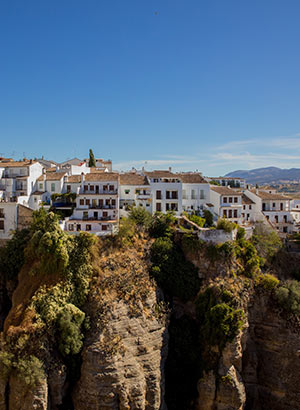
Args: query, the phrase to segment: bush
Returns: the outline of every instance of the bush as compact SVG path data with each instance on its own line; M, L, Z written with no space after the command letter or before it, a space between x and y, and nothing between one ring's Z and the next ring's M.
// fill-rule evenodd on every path
M19 231L15 231L12 238L8 241L4 247L0 247L0 271L4 277L8 280L12 280L16 278L20 270L24 263L24 250L27 245L31 235L28 229L24 229Z
M213 214L208 210L204 210L203 213L206 223L207 226L209 227L213 225Z
M296 281L292 280L293 281L288 281L281 286L277 287L274 295L275 299L281 307L289 313L292 313L300 317L300 283Z
M262 286L265 290L270 291L271 291L276 288L279 284L280 282L274 275L270 274L263 274L259 275L256 281L256 283L258 286Z
M152 222L152 216L145 208L141 207L132 207L129 213L129 219L134 221L137 226L139 227L143 227L147 229L148 229Z
M21 358L17 361L16 366L18 377L25 381L25 383L32 386L36 385L41 382L45 375L42 362L35 356L32 355L27 357Z
M156 279L158 285L162 287L165 292L172 296L179 296L184 302L194 297L197 293L201 283L198 277L198 272L192 263L186 260L182 251L169 237L163 237L155 240L151 248L151 261L153 265L151 272L152 276Z
M57 323L59 344L59 350L63 356L72 355L78 354L81 350L83 343L83 334L81 330L85 317L85 313L72 304L67 304L63 308L58 315L57 319Z
M149 228L149 232L151 236L155 238L164 237L171 237L173 232L173 227L176 221L176 219L173 212L168 212L165 214L158 212L156 212L154 216L151 224Z
M227 291L223 297L222 293L217 294L217 289L209 288L198 296L196 303L196 309L197 317L201 325L201 337L204 343L208 343L210 345L218 345L220 349L223 349L227 343L232 341L236 335L238 331L243 325L244 312L240 309L236 309L232 306L233 302L233 296Z
M5 351L1 351L3 352L0 352L0 377L5 381L7 381L9 377L9 375L13 367L13 358L14 358L13 354L10 353Z
M188 219L196 224L200 227L203 227L206 221L205 219L197 215L193 214L188 216Z
M282 242L277 233L273 230L262 223L258 223L255 228L252 236L251 241L257 250L258 254L263 258L264 262L271 262L272 259L276 254L282 247Z
M217 229L221 229L228 233L232 232L232 231L238 227L238 225L224 218L220 218L217 223L216 228Z

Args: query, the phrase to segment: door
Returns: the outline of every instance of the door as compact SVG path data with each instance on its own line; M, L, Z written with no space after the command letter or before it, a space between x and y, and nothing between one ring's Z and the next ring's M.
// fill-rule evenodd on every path
M97 200L96 199L92 199L92 207L95 208L96 208L97 204Z

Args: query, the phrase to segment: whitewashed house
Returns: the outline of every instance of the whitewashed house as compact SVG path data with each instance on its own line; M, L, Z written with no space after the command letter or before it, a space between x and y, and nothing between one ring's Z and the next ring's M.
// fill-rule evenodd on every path
M79 192L76 199L76 207L71 217L65 224L65 229L70 233L77 233L81 231L89 232L99 236L110 235L118 231L119 211L119 174L113 173L105 173L100 172L96 173L90 173L85 175L81 174L81 184Z
M142 206L144 208L150 213L152 213L152 193L151 189L150 184L147 177L133 173L125 173L120 175L120 215L126 216L128 211L130 207L134 206L138 207Z
M148 172L144 172L144 174L148 179L152 193L152 212L163 212L174 211L176 215L180 215L182 212L182 183L180 177L176 174L175 174L170 171L158 170L156 171Z
M205 177L205 179L209 182L213 181L219 184L221 185L219 186L227 186L231 188L238 188L245 189L246 187L246 183L245 179L241 178L225 177Z
M210 203L212 203L214 211L219 217L228 219L232 222L240 224L242 223L242 193L228 187L210 185Z
M210 201L210 186L208 182L204 179L200 173L182 173L180 174L176 174L180 179L182 183L182 207L183 211L192 212L199 212L203 209L205 204Z

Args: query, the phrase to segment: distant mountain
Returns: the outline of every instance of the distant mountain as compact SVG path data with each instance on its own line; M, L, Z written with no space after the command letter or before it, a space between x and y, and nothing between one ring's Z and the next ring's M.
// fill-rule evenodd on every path
M275 167L266 167L264 168L259 168L251 170L239 170L228 173L225 177L237 177L244 178L247 183L262 185L265 184L272 184L272 183L276 184L286 182L300 181L300 169L296 168L287 169L283 169Z

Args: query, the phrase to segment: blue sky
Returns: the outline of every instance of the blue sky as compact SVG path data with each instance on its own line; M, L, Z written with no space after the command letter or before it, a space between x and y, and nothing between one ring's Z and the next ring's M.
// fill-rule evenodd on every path
M300 47L300 0L126 0L1 0L0 6L0 151L4 156L24 157L44 156L58 161L73 157L86 157L91 147L97 157L111 158L116 168L124 169L145 165L148 169L172 167L177 170L199 170L208 175L221 175L232 170L265 166L300 167Z

